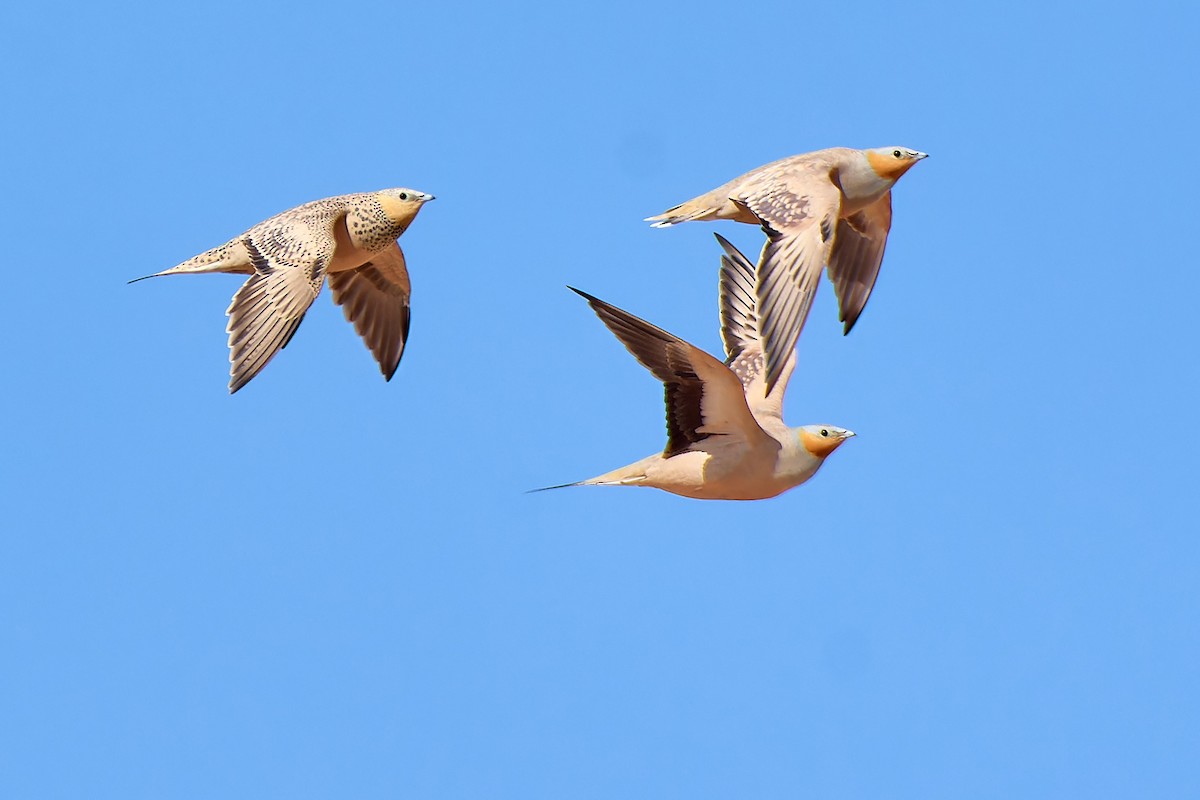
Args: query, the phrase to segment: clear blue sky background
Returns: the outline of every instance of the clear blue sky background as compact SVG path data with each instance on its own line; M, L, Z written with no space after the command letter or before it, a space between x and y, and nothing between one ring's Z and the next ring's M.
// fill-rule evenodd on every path
M1035 3L682 4L611 2L583 8L461 3L8 5L0 14L7 287L0 582L0 796L15 798L1183 797L1200 795L1200 626L1196 405L1197 13L1189 4L1135 3L1056 12ZM578 489L527 496L525 489L588 477L663 447L662 389L563 285L574 284L716 351L717 229L754 254L760 232L730 223L652 230L640 220L769 160L822 147L896 144L932 153L895 190L895 223L881 279L857 330L843 339L827 284L807 325L785 413L791 423L836 423L860 432L811 482L771 502L706 504L647 490ZM239 395L229 397L223 312L240 279L216 275L124 282L167 267L305 200L399 185L437 194L403 239L414 285L411 346L390 385L326 293L287 349Z

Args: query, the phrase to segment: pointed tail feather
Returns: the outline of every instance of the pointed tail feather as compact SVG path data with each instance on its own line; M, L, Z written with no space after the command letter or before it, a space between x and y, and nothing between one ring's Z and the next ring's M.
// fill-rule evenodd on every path
M239 253L237 245L227 244L200 254L171 268L152 274L133 279L127 283L133 283L150 278L176 274L199 273L228 273L249 275L254 273L253 265L245 253Z
M530 490L525 493L531 493L578 486L614 486L641 485L646 479L646 463L659 460L660 456L656 455L589 479Z
M645 218L645 221L650 222L652 227L663 228L677 224L704 218L712 215L713 210L705 205L697 204L695 199L671 208L661 214Z
M144 280L155 277L160 277L164 273L157 273L143 276L127 281L127 285Z
M527 490L526 494L565 488L585 486L634 486L642 484L646 477L642 475L622 478L610 478L603 476L575 482L556 485Z
M580 481L576 482L568 483L527 490L525 494L542 492L551 490L585 485L585 481Z

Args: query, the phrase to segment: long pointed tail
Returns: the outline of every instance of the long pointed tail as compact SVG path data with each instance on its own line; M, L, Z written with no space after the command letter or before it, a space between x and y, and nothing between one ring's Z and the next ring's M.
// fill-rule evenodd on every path
M580 481L531 490L529 493L576 486L630 486L643 485L647 478L647 470L651 464L660 460L661 456L657 454L600 475Z
M685 222L701 219L710 216L714 213L707 205L702 205L697 202L698 198L673 207L658 215L647 217L644 221L650 222L654 228L662 228Z
M200 254L176 266L160 272L136 278L127 283L133 283L150 278L176 274L195 273L228 273L249 275L254 273L253 265L240 243L234 241Z
M646 479L645 463L652 460L657 460L659 456L653 456L649 458L595 477L579 481L530 490L525 493L531 493L578 486L631 486L642 485Z
M526 494L542 492L551 490L585 485L584 481L575 482L562 484L532 489L525 492Z

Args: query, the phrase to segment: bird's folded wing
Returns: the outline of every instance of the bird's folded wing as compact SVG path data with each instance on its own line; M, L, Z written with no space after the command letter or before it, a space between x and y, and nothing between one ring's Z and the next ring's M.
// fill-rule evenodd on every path
M637 317L577 289L572 289L587 300L601 320L639 361L664 383L668 437L663 456L669 457L685 451L692 445L712 435L737 436L751 446L769 438L754 419L747 406L740 381L726 366L710 355L679 338Z
M746 401L756 418L771 417L781 419L783 398L788 382L796 363L795 350L786 361L779 378L769 394L766 390L766 365L759 326L761 319L757 310L757 298L755 294L755 269L746 256L719 234L714 234L724 250L721 260L720 295L721 331L727 357L726 365L742 381Z
M353 270L334 272L329 275L329 282L334 301L343 308L346 319L351 322L377 361L385 378L390 381L402 357L410 325L410 301L411 287L404 256L397 242L372 257L371 261Z
M829 276L834 285L839 302L840 318L844 323L844 333L849 333L865 306L878 276L891 223L891 195L890 190L874 203L839 221L828 267Z

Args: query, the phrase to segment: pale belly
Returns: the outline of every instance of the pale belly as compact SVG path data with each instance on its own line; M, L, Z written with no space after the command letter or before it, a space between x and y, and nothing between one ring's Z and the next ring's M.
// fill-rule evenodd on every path
M642 484L687 497L701 499L752 500L774 497L807 479L807 475L798 480L793 477L776 475L774 454L749 455L735 459L714 457L710 452L689 452L655 463L646 470L646 481Z

